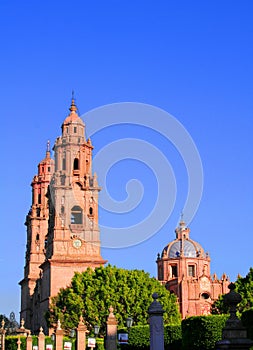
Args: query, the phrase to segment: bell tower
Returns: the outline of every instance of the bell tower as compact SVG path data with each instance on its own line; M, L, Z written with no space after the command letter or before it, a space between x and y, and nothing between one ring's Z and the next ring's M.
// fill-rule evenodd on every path
M27 326L31 324L32 302L32 297L35 287L37 279L40 278L41 271L40 266L45 261L44 247L45 249L45 242L48 229L48 218L49 214L48 205L48 201L46 196L51 178L54 171L54 161L51 157L50 152L50 145L48 140L46 152L46 156L38 165L38 173L34 177L31 184L32 188L32 204L27 216L26 217L25 225L27 226L27 240L25 261L24 274L24 279L20 282L22 298L21 299L21 318L25 318Z
M53 149L55 162L50 178L47 184L47 190L42 193L41 203L46 203L47 207L45 226L43 232L44 244L41 254L41 258L37 266L37 274L34 278L34 282L31 306L31 322L30 327L35 333L42 326L47 333L47 326L43 316L49 307L51 297L56 296L59 290L69 285L75 272L85 271L89 267L94 268L105 264L105 260L101 257L100 248L100 233L98 223L98 194L101 189L98 184L96 174L92 174L92 153L93 147L90 139L86 140L85 135L85 124L79 116L74 98L72 100L69 113L62 125L62 135L56 139ZM27 249L27 255L31 257L31 253ZM27 326L30 324L25 319ZM24 316L24 312L20 313Z

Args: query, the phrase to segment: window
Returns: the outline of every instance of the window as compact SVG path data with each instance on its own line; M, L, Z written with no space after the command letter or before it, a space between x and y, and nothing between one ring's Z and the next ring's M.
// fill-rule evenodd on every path
M41 204L41 194L38 194L38 204Z
M202 293L201 296L201 298L206 300L210 298L208 297L210 297L208 293Z
M74 127L74 133L78 132L77 131L77 127Z
M48 172L50 172L51 168L49 166L48 168Z
M80 159L76 158L74 160L74 165L73 166L74 170L78 170L79 168L79 160Z
M188 276L195 277L195 265L188 265Z
M177 265L172 265L171 268L171 273L172 277L178 277L178 274Z
M64 157L62 160L62 170L66 170L66 160Z
M93 215L93 208L91 206L89 209L89 214L92 215Z
M71 210L71 224L82 224L82 211L81 207L77 206L74 206Z
M37 235L36 233L36 241L39 241L39 237L40 238L38 233Z

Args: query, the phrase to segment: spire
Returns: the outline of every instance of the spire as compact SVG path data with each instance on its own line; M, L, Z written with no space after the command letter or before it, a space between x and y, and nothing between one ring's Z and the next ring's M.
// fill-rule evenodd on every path
M78 111L77 110L76 104L75 103L74 92L72 89L72 96L71 105L69 109L71 113Z
M50 142L48 139L47 143L46 154L46 158L50 158Z

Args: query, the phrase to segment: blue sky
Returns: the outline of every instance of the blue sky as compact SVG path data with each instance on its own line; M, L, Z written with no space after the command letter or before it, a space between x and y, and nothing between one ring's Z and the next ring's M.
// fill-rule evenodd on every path
M1 158L1 224L0 277L1 283L0 300L0 312L8 315L14 309L18 320L20 296L18 281L22 279L26 241L25 218L31 204L31 194L30 183L37 170L37 164L44 157L47 139L53 144L56 137L60 135L60 126L67 114L73 88L80 114L104 105L128 101L148 104L161 108L174 116L188 131L195 143L202 161L204 176L203 196L197 213L190 223L191 237L202 244L211 257L211 270L219 275L225 272L234 280L239 273L244 276L252 265L253 189L252 183L253 85L253 6L251 1L93 1L42 1L5 1L1 1L1 106L2 112ZM147 240L135 246L122 249L103 249L102 254L110 263L121 267L143 269L156 276L156 257L165 245L175 237L174 233L187 193L187 171L180 155L172 144L153 131L139 126L127 125L109 128L97 132L92 138L95 154L107 144L119 138L143 139L153 144L164 153L171 163L177 184L177 196L174 208L162 229ZM157 179L147 165L131 159L117 163L108 174L107 184L109 193L117 200L124 200L126 196L125 185L130 178L138 178L143 184L143 202L125 216L101 209L100 223L104 225L126 226L146 217L153 206L156 197Z

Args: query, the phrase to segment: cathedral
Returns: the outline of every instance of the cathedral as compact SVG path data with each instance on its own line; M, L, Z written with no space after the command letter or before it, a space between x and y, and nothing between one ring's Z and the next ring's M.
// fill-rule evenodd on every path
M100 252L100 233L98 223L98 196L100 189L97 179L96 174L92 172L92 153L93 147L90 139L85 139L85 124L79 116L74 98L72 100L68 115L61 126L62 134L57 138L53 147L55 157L51 158L50 145L48 141L45 158L38 165L38 171L31 182L32 192L32 205L26 217L27 239L24 272L24 278L20 281L21 291L21 307L20 318L25 320L26 327L36 334L42 326L46 334L50 331L47 326L44 316L49 308L51 298L57 295L59 289L68 286L75 272L85 271L88 267L95 268L106 263ZM177 295L180 311L183 318L194 315L202 315L210 313L211 304L217 299L220 294L227 293L228 279L225 273L219 281L216 275L210 276L210 259L201 246L190 238L189 231L182 219L176 231L176 239L167 245L157 257L158 279L167 289Z

